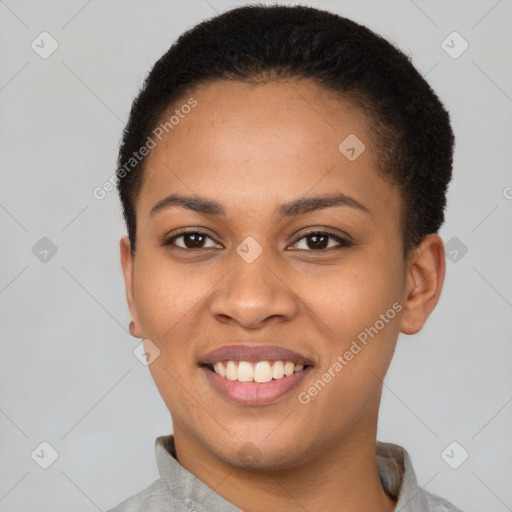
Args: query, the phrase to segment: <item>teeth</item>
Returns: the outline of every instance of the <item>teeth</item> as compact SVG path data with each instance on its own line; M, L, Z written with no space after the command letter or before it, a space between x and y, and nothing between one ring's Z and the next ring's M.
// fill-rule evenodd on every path
M287 376L291 376L294 372L295 364L294 366L293 362L286 362L284 365L284 374Z
M233 361L228 361L226 368L226 378L233 381L237 380L237 374L238 368L237 364Z
M223 377L226 377L226 371L222 363L220 362L218 362L214 364L214 368L215 372L216 373Z
M253 381L254 371L252 366L249 362L243 361L241 361L238 366L238 370L237 379L240 382L249 382Z
M272 380L273 374L270 364L266 361L256 363L254 370L254 381L259 383L263 383L268 382Z
M280 379L286 376L290 376L296 373L303 371L304 365L296 365L292 362L276 361L272 362L266 361L261 361L254 363L243 361L228 361L226 362L216 362L213 366L214 372L220 376L229 380L243 382L251 382L264 383L269 382L273 379Z
M281 361L276 361L273 366L272 371L272 378L277 379L284 377L284 363Z

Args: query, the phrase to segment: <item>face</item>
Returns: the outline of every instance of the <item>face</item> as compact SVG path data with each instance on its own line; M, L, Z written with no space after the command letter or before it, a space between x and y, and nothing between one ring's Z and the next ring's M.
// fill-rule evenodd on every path
M403 303L406 299L408 267L404 259L399 219L401 206L398 190L379 176L365 117L354 105L340 101L312 82L301 80L253 86L237 82L215 82L193 91L197 104L150 153L137 204L137 255L131 260L127 238L121 244L128 299L137 337L145 338L148 350L158 356L148 367L172 416L176 438L189 442L227 464L275 468L295 465L367 429L375 421L382 380L388 367L403 320Z

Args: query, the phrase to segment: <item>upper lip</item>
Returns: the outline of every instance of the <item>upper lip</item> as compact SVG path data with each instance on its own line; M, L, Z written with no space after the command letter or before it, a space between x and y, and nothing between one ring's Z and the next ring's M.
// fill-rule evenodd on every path
M265 361L288 361L292 362L296 365L309 365L313 366L313 362L306 356L280 346L266 344L264 345L260 344L256 345L252 344L235 344L218 348L211 351L201 357L199 363L203 365L213 364L220 361L246 361L250 362Z

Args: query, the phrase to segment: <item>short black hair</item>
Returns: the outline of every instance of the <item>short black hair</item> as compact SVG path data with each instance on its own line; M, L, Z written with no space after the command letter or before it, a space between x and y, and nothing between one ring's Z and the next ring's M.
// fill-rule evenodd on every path
M120 146L117 170L117 183L133 254L136 243L136 219L135 204L142 186L144 165L148 157L134 159L133 155L146 144L166 112L196 86L218 80L233 80L254 83L292 78L307 78L357 105L366 117L372 138L370 142L376 155L376 165L380 174L398 187L403 202L401 223L404 252L416 246L428 234L437 232L443 223L447 188L451 178L454 140L448 113L437 96L406 55L385 39L360 24L330 12L304 6L252 5L233 9L203 22L184 33L154 65L133 104Z

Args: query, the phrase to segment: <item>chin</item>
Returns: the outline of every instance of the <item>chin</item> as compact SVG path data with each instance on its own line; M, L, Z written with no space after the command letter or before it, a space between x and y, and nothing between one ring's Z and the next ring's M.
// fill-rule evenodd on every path
M301 452L296 449L297 442L295 441L288 443L283 442L283 438L276 435L274 443L270 443L264 436L231 444L225 446L220 449L218 445L210 452L219 460L228 465L240 470L257 471L264 471L288 469L299 465L309 458L304 451L304 446L301 446ZM303 436L297 434L293 439L300 439L304 440Z

